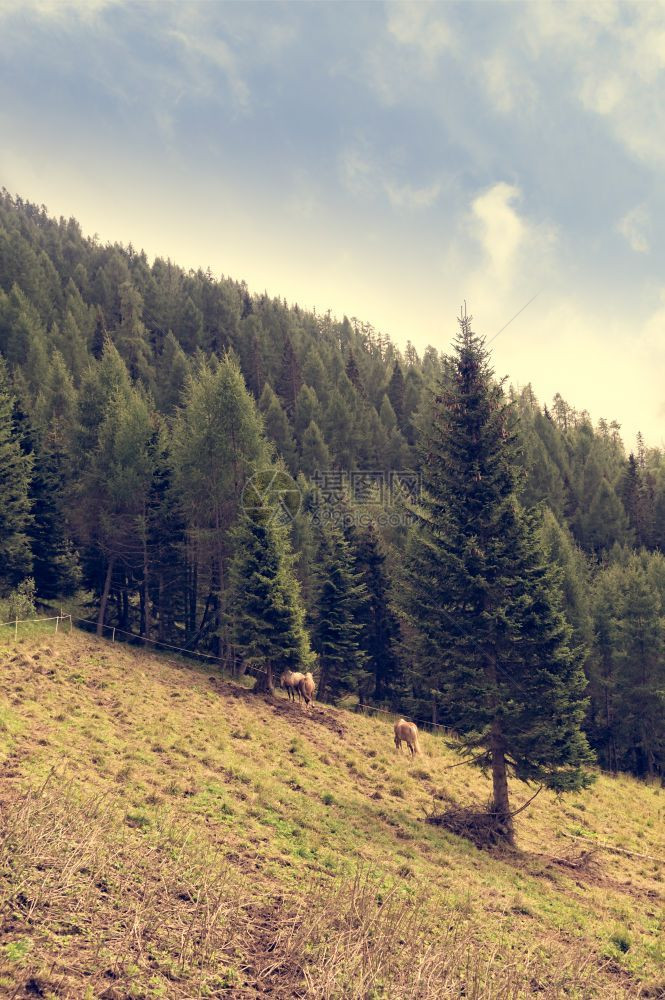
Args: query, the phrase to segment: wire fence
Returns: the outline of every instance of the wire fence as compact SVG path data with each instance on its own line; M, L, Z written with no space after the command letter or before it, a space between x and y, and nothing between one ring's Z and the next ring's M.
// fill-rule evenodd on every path
M178 652L181 656L198 661L204 660L223 666L227 665L225 658L214 654L202 652L138 634L115 626L105 624L101 625L102 638L108 638L112 642L116 642L116 636L127 637L130 643L140 645L150 644L156 648ZM15 628L15 638L18 638L18 625L42 622L55 621L55 632L58 633L59 623L63 621L69 622L69 632L73 625L82 626L83 631L96 633L99 626L98 621L62 613L59 615L39 618L17 619L7 622L0 623L0 627L9 626ZM357 713L367 715L378 714L395 718L401 715L426 730L438 730L451 739L455 739L456 734L447 727L432 720L414 719L399 712L364 703L359 703L352 708ZM253 676L264 675L268 672L258 667L252 667L244 672Z
M72 616L69 614L61 614L56 616L44 617L35 617L27 619L20 619L16 618L8 622L0 622L0 627L13 627L15 631L15 638L18 638L18 624L31 624L39 622L55 621L55 633L57 633L60 621L69 621L71 632L72 624Z

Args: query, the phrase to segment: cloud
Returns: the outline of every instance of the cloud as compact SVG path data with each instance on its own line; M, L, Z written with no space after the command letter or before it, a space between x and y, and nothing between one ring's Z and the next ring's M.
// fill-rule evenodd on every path
M409 184L400 185L390 181L385 181L383 186L391 205L396 208L419 209L431 207L438 199L441 191L441 184L436 182L424 187L416 187Z
M567 74L572 95L584 110L601 118L614 138L635 158L651 166L661 168L665 161L665 105L661 99L665 84L665 6L662 2L621 5L614 3L547 3L527 5L525 33L533 58L558 60L569 69Z
M649 225L649 216L644 206L636 206L625 214L619 221L616 228L624 237L633 251L640 253L649 253L650 245L645 232Z
M499 51L495 51L487 58L481 62L481 68L487 94L493 107L502 114L507 115L518 109L529 110L534 106L536 93L533 83L524 73L520 72L515 60L511 59Z
M171 29L168 34L183 48L193 71L199 67L201 58L222 72L226 77L236 104L241 109L247 109L250 102L250 89L240 73L236 56L234 52L223 38L211 36L206 37L199 35L186 33L181 30Z
M377 194L384 197L392 208L399 210L417 210L431 207L439 199L442 184L437 180L423 186L395 179L381 161L363 142L342 151L338 159L339 174L344 188L355 197L370 200L376 198Z
M504 281L511 279L515 259L525 240L528 228L512 205L521 198L519 187L500 182L475 198L471 206L471 213L477 237L494 276Z
M414 3L409 0L401 0L401 2L391 3L388 8L387 29L393 40L400 45L414 48L424 60L427 67L431 70L442 52L453 47L454 37L449 26L441 15L441 7L433 4Z
M0 0L0 19L17 14L26 15L31 15L47 20L64 22L73 16L82 21L91 22L103 11L108 8L125 6L125 0Z

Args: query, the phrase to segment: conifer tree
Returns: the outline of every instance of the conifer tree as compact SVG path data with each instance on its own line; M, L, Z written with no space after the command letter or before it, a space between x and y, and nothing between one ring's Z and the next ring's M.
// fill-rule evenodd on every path
M275 444L279 454L283 459L291 473L296 473L296 448L288 418L278 398L267 382L259 399L259 409L263 416L266 435Z
M29 532L33 559L33 576L35 584L36 595L43 600L51 601L57 598L73 596L80 582L81 572L68 521L67 509L68 495L66 479L69 462L56 437L50 435L43 439L39 440L33 454L33 472L30 489L33 516Z
M280 371L277 390L283 401L286 412L290 416L294 413L297 399L303 380L299 361L295 351L290 337L287 332L285 337Z
M347 377L362 399L367 399L367 394L366 389L360 372L354 352L350 349L348 355L345 370Z
M367 600L361 608L359 619L363 625L362 646L367 656L366 669L371 672L373 683L372 697L379 702L385 699L391 694L399 673L399 663L397 653L397 644L399 640L399 627L397 618L391 606L389 580L385 565L386 556L381 547L380 539L372 522L365 529L357 532L356 547L356 567L366 588Z
M227 572L231 549L230 530L236 517L243 488L249 476L258 469L268 465L268 447L262 432L261 419L253 398L247 390L237 362L227 354L220 360L202 361L194 375L187 379L183 402L174 422L172 447L175 483L188 525L189 544L195 579L208 588L203 615L197 630L198 635L209 631L217 648L227 583ZM193 605L197 606L198 599L194 592Z
M311 668L313 659L305 626L305 614L300 595L300 589L293 570L293 558L285 529L279 522L275 511L255 493L251 507L247 504L234 531L234 554L230 567L230 594L228 614L234 645L246 666L259 669L256 690L272 692L276 678L285 668L305 672Z
M511 843L514 837L507 782L508 774L561 791L581 787L587 779L583 766L592 756L580 728L585 708L583 695L585 682L579 659L571 647L570 628L564 620L556 572L548 563L537 536L537 518L522 511L517 498L518 476L512 413L500 384L495 383L483 340L471 331L470 319L463 315L453 356L445 360L437 390L433 423L424 443L423 494L417 511L416 546L406 574L407 610L427 645L436 651L441 667L434 686L443 692L452 726L456 729L464 752L492 771L495 834Z
M354 557L340 527L332 520L321 520L321 509L316 516L318 524L318 541L316 567L316 594L312 617L312 644L319 657L320 667L318 694L320 699L335 699L349 692L360 692L366 688L370 676L366 666L366 655L361 645L363 625L358 612L367 602L367 591L354 564Z
M302 439L311 421L318 421L320 417L320 407L315 391L308 384L303 384L298 395L294 416L294 428L299 441L302 442Z
M387 391L387 395L396 418L401 427L404 417L405 391L405 385L404 378L400 364L397 359L394 364L393 370Z
M23 451L13 419L14 398L11 391L4 359L0 355L0 593L10 590L28 576L32 568L32 559L28 533L31 522L29 491L32 468L32 456Z
M330 454L318 425L312 420L303 436L301 455L301 466L304 473L308 476L313 476L315 472L328 470L331 466Z

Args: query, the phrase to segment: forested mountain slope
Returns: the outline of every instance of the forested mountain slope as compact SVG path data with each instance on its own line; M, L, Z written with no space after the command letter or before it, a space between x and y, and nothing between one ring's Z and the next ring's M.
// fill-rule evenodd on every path
M487 796L490 784L473 768L459 763L440 735L421 733L422 757L395 753L390 717L369 718L317 703L310 712L282 697L262 697L219 673L78 633L47 633L35 625L0 632L0 994L13 997L120 998L256 997L427 1000L446 998L658 997L663 995L663 791L628 777L600 777L593 787L564 802L547 791L517 819L518 850L488 853L426 821L426 815L452 801L463 804Z
M252 512L267 498L286 504L288 525L269 538L276 557L290 567L276 574L270 586L291 610L278 627L295 660L306 662L312 648L322 664L324 693L330 700L345 696L391 704L420 717L446 718L446 706L433 687L399 611L400 570L410 528L404 494L418 490L420 426L426 423L441 360L435 348L399 350L368 323L307 312L205 271L185 272L174 263L84 237L75 220L51 220L46 211L4 193L0 201L0 517L0 597L15 602L72 600L84 595L103 624L219 655L236 671L268 650L256 644L243 659L235 583L251 568ZM653 776L665 772L665 456L643 442L627 457L617 425L601 420L597 426L559 397L542 408L529 387L513 392L521 436L525 505L544 504L542 538L561 570L566 612L585 657L591 699L585 728L603 766ZM249 505L246 490L258 469L262 477Z

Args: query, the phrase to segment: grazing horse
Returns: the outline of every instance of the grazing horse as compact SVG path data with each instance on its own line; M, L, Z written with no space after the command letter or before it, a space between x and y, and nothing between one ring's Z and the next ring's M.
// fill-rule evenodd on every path
M299 672L294 672L290 670L286 670L281 674L280 681L281 687L286 689L289 700L295 700L297 690L299 702L301 699L300 683L304 680L304 675Z
M298 682L298 691L305 700L307 706L313 699L315 687L315 682L311 672L307 672L304 676L300 675L302 679Z
M421 752L418 740L418 731L416 725L402 718L396 722L394 728L396 749L399 751L403 740L406 743L412 756Z

